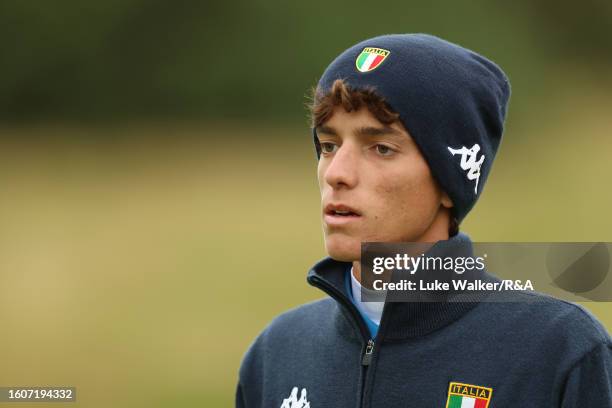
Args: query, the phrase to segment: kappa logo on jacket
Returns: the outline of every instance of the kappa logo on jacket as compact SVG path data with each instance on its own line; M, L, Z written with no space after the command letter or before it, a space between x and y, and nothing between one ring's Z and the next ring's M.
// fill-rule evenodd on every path
M311 408L310 403L307 399L307 391L305 387L301 391L299 401L297 396L298 394L298 387L293 387L293 388L289 397L283 400L283 402L280 408Z
M460 165L463 170L467 170L467 176L468 180L476 180L474 191L476 195L480 174L480 170L485 158L483 153L477 161L477 155L480 150L479 144L474 144L470 149L464 146L459 149L454 149L448 146L448 149L452 155L460 154L461 158Z

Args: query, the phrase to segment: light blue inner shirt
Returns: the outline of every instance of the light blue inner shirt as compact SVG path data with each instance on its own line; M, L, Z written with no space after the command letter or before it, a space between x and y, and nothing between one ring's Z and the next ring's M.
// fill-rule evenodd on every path
M376 337L379 327L384 305L384 294L379 291L370 290L362 287L360 283L354 276L352 271L352 267L346 269L345 282L346 290L349 295L352 302L357 308L373 339ZM372 298L380 298L383 300L379 302L365 302L361 301L361 291L363 290L371 294Z

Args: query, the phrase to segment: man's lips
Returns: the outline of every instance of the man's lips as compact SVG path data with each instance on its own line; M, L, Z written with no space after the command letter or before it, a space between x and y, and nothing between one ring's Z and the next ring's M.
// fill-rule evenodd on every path
M348 223L354 222L361 219L362 215L361 211L345 204L341 203L328 203L324 208L324 220L327 225L344 225Z

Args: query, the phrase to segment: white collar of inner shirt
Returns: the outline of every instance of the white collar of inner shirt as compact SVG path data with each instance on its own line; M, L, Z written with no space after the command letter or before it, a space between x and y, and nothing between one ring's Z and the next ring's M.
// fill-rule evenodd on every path
M360 283L355 277L353 273L353 269L352 266L350 271L351 279L351 285L353 298L358 309L371 320L379 326L381 318L383 312L385 293L380 291L375 290L362 287ZM381 299L381 301L369 301L365 302L361 300L362 289L364 291L367 299Z

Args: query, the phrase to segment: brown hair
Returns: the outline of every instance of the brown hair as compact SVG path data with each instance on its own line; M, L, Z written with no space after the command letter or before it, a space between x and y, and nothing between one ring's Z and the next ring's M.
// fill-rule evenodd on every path
M377 94L373 88L355 90L351 90L342 79L336 79L332 85L331 90L327 93L323 93L319 90L313 89L312 93L311 102L309 106L312 127L316 127L320 126L328 120L331 116L335 107L342 106L347 112L356 111L365 106L381 123L388 125L399 120L399 114L393 111L387 104L381 96Z
M310 114L310 121L313 128L323 125L332 115L335 108L341 105L347 112L356 111L363 107L367 108L377 120L386 125L399 121L399 114L392 109L386 102L383 97L376 92L374 88L368 88L356 90L351 89L342 79L336 79L333 83L329 92L324 93L319 89L313 88L309 100L308 107ZM449 236L455 236L459 231L459 225L455 217L452 215L449 227Z

